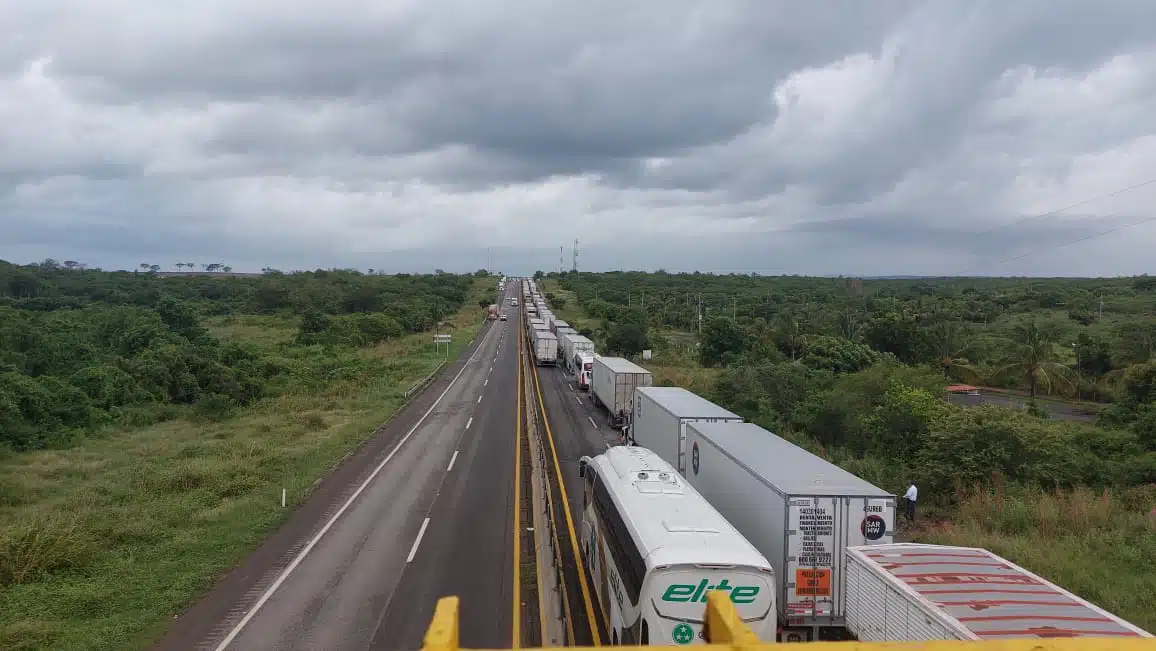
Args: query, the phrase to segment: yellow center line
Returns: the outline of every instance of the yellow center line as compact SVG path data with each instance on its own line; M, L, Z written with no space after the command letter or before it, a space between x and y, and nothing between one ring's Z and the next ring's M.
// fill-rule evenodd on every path
M537 399L543 418L555 471L558 478L558 483L562 505L578 575L593 642L595 646L601 646L600 638L583 566L583 558L580 552L563 477L557 455L554 439L544 405L537 368L531 368L537 395Z
M573 645L576 639L574 629L572 609L569 600L569 592L565 572L557 571L560 588L568 642ZM554 552L554 561L559 569L563 567L561 546L558 538L555 517L554 497L547 481L546 487L546 499L548 507L548 516L550 520L550 530ZM532 361L532 354L529 348L529 339L519 325L519 339L523 344L519 354L523 355L522 359L527 362ZM540 415L545 423L545 413ZM527 405L527 415L529 410Z
M538 596L538 605L541 647L549 646L547 620L547 609L543 604L545 592L543 581L543 568L538 567L538 562L541 558L537 527L533 536L535 555L535 561ZM517 351L519 363L523 361L523 331L519 326L517 340ZM519 383L519 391L524 390L524 378L520 378ZM527 428L526 437L531 436L531 432ZM544 487L548 490L548 486Z
M521 543L520 502L520 465L521 461L520 448L523 407L522 381L523 369L520 356L518 356L516 377L517 391L515 438L514 444L515 452L514 479L513 524L513 579L512 630L512 649L519 649L521 644L520 618L521 614L520 575L520 547Z

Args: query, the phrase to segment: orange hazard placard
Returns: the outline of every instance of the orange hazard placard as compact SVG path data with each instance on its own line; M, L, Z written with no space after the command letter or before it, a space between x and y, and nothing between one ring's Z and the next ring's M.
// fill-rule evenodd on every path
M831 569L796 569L796 595L818 597L831 595Z

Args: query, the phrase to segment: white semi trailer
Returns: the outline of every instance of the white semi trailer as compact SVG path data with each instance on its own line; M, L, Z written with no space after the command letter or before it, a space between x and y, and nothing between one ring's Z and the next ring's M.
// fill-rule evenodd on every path
M570 373L575 373L580 361L578 358L581 354L593 354L594 350L594 342L585 336L569 331L569 328L558 330L558 334L564 353L565 366Z
M547 365L556 365L558 349L556 336L547 330L543 329L535 329L530 332L531 343L536 365L540 366Z
M692 422L742 422L742 417L711 402L692 392L680 387L649 387L638 387L635 391L633 416L630 426L628 439L635 445L651 449L683 474L686 470L685 446L687 425Z
M891 544L894 530L895 496L754 424L734 422L693 422L686 424L688 461L685 475L691 484L768 558L780 580L778 602L784 642L846 639L845 551L848 547Z
M1038 639L1082 637L1151 638L1152 634L1110 613L986 549L906 543L847 548L846 557L846 627L862 642L955 640Z
M627 426L633 410L634 390L640 386L651 386L653 382L651 372L623 358L598 356L594 358L591 394L596 405L601 407L607 411L610 426L617 429Z

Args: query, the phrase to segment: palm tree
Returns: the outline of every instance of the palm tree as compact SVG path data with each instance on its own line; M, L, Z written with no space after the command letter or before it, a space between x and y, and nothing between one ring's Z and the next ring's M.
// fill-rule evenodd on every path
M805 353L807 346L807 337L799 321L789 314L784 313L779 319L776 325L776 336L778 344L788 356L791 362L795 362Z
M1056 357L1054 341L1034 323L1016 325L1011 337L1006 339L1010 349L1007 363L995 374L1014 373L1029 383L1031 399L1036 397L1038 387L1042 385L1049 394L1057 380L1070 387L1075 387L1075 381L1072 377L1072 371L1066 366L1055 361Z
M941 321L928 328L929 341L944 373L951 378L974 384L982 384L982 375L978 368L972 365L966 356L971 351L972 345L970 333L961 321Z
M839 313L837 324L838 335L850 341L857 341L862 333L864 326L860 314L849 306Z

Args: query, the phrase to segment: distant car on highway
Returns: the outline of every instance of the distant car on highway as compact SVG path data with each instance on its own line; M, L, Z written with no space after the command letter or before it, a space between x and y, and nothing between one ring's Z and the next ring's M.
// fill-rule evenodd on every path
M500 314L500 320L502 321L506 321L507 319L507 314L503 312L503 313Z

